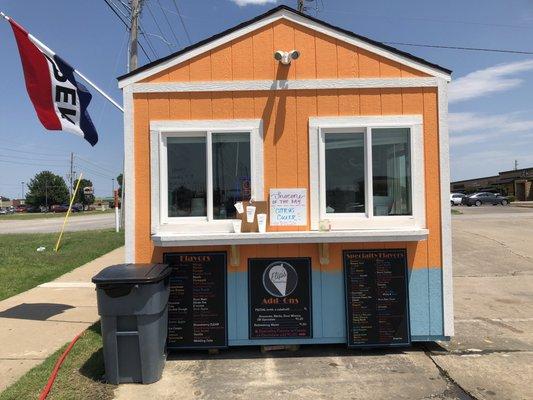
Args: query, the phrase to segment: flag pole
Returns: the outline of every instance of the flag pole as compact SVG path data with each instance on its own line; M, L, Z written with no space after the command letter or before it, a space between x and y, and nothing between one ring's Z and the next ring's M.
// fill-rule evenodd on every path
M74 72L98 92L118 109L123 113L124 109L108 95L95 84L84 75L80 72L74 68ZM51 53L56 54L52 50L32 35L28 33L28 36L34 41L47 50ZM0 11L0 16L4 18L7 22L11 18L4 13Z
M60 244L68 218L70 215L73 203L78 191L81 181L83 173L80 173L77 182L75 189L70 200L69 207L65 216L61 231L56 244L54 251L58 252Z

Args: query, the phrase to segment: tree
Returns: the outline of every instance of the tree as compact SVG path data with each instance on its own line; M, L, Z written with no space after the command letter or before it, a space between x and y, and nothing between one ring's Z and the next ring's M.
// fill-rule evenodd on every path
M42 171L34 176L28 184L28 191L26 195L26 204L37 207L42 206L50 206L56 204L64 204L68 202L69 198L69 192L66 183L62 177L49 171Z
M122 195L123 175L123 174L119 174L116 179L119 187L118 190L118 195L120 199Z
M89 187L93 188L93 185L91 181L86 179L81 179L79 188L75 198L74 203L81 203L84 207L94 203L95 199L94 194L85 194L84 192L84 188ZM75 188L77 184L78 180L76 179L73 184L74 189Z

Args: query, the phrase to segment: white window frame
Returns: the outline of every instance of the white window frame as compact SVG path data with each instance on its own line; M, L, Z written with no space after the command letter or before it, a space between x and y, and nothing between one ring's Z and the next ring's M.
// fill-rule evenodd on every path
M263 135L262 120L177 120L175 121L152 121L150 125L151 137L151 200L152 204L151 227L152 234L163 232L185 233L190 232L232 232L232 220L214 220L213 215L213 187L212 164L212 133L250 133L250 159L251 197L255 200L260 201L264 198ZM172 137L206 137L206 203L207 216L179 217L168 217L168 163L167 140Z
M329 220L332 230L374 229L421 228L426 227L425 214L424 153L423 136L423 119L419 114L409 116L380 116L358 117L320 117L310 118L309 125L310 171L311 230L319 230L320 220ZM407 216L374 216L372 185L372 130L381 128L410 128L411 174L412 214ZM329 133L346 133L349 132L364 132L365 175L365 213L326 213L325 151L325 136Z

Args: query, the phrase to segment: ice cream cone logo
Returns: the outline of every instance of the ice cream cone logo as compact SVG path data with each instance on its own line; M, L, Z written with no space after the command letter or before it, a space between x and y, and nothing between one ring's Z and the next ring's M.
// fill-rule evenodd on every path
M290 295L295 289L297 284L298 278L296 271L289 263L282 261L274 262L268 265L263 274L263 285L270 294L276 297L284 297Z

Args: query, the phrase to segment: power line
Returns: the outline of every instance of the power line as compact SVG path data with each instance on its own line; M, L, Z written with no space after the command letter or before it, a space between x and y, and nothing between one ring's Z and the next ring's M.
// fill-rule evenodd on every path
M27 151L0 146L0 149L18 153L23 153L35 155L48 156L55 157L60 156L65 154L59 153L53 153L55 154L49 153L44 153L29 151Z
M116 172L112 170L101 166L93 162L78 155L75 155L76 159L89 164L93 166L103 170L112 174L113 174Z
M81 171L83 172L88 171L92 174L93 174L100 177L111 179L114 177L106 174L88 167L78 164L74 164L74 168L75 167Z
M162 11L163 16L166 22L169 27L172 34L178 45L179 46L181 47L181 44L171 25L169 20L160 2L160 0L157 0L159 7Z
M146 3L148 11L154 22L163 40L167 45L170 51L172 51L173 50L170 43L166 38L157 20L154 15L148 2Z
M176 0L173 0L173 3L182 25L187 37L189 44L192 44L191 38L189 34L188 30L186 26L181 13L177 4Z
M501 53L518 54L533 55L533 51L526 51L514 50L502 49L480 48L472 47L452 46L438 45L420 44L401 42L381 42L389 45L398 45L418 47L445 49L457 50L472 51L494 52Z
M128 30L130 30L130 28L129 24L125 21L124 21L122 17L117 11L110 3L109 0L104 0L104 1L107 5L117 17L118 17ZM151 63L152 60L148 55L141 43L139 43L139 45L144 54Z

